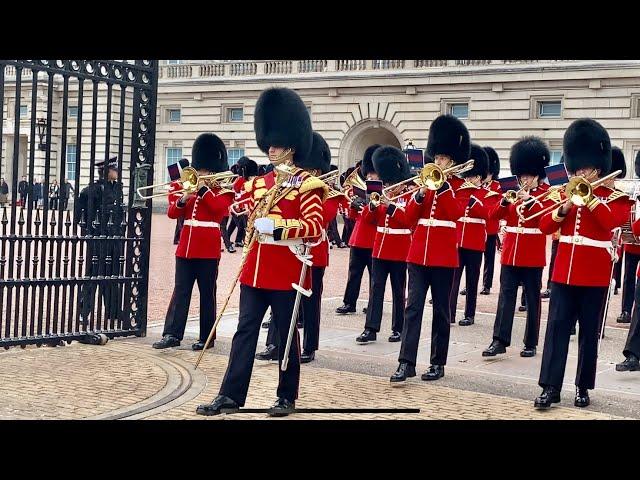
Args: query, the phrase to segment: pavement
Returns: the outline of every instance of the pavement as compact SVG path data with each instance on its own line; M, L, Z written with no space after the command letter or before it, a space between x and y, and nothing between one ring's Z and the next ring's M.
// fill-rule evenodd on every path
M315 361L302 366L298 408L418 408L420 413L300 413L284 419L601 419L640 418L640 373L616 373L613 365L621 360L627 328L615 323L620 307L621 295L612 297L605 337L602 342L595 390L591 393L592 403L586 410L573 407L573 380L576 365L577 337L572 338L561 404L544 413L533 409L533 400L540 390L537 384L544 338L548 301L543 301L541 336L538 354L535 358L519 358L524 330L524 315L518 314L514 323L513 344L504 355L485 360L480 353L490 342L499 285L499 265L497 265L491 296L479 296L476 323L470 327L452 326L450 352L445 377L437 382L424 382L418 377L428 366L431 310L425 309L418 359L418 376L395 388L389 384L389 376L395 371L400 343L389 343L391 305L390 286L386 290L382 329L377 342L367 345L356 345L355 338L362 331L365 319L362 313L340 316L333 313L340 304L347 272L348 250L333 248L325 279L320 345ZM238 288L234 293L219 327L215 347L207 352L199 369L192 368L198 355L189 348L198 335L198 293L195 287L185 339L180 347L159 351L152 349L150 344L161 336L164 316L173 287L174 261L172 244L174 223L162 215L153 214L151 244L149 320L147 338L114 339L103 346L73 344L54 348L29 346L25 349L14 348L0 353L0 419L203 419L194 412L198 404L211 401L217 392L226 367L231 338L237 325ZM276 363L255 361L246 408L267 408L274 402L278 375ZM242 256L239 250L236 254L223 253L218 280L218 305L223 302ZM215 420L269 418L263 413L243 413L210 418ZM366 306L368 281L365 273L357 312ZM261 330L258 349L264 345L267 330ZM458 309L464 308L464 297L460 297Z

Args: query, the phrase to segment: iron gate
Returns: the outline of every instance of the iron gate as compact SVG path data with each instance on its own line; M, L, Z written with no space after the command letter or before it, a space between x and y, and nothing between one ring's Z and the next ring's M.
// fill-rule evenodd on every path
M134 195L136 185L149 185L153 176L158 62L149 60L123 61L97 60L0 60L0 139L0 174L7 182L10 192L0 211L0 346L58 344L64 341L96 339L98 333L109 337L146 334L147 303L151 217L151 204L139 203ZM82 189L95 183L98 175L95 164L118 156L118 178L122 183L122 195L107 217L89 200L88 208L77 208ZM113 211L121 212L115 223ZM73 191L67 187L64 179L68 179ZM54 195L57 182L58 198Z

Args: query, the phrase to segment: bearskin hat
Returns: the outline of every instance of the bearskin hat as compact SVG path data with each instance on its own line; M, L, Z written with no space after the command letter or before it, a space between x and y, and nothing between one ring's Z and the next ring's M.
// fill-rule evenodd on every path
M545 167L549 165L550 161L550 152L546 144L541 138L534 136L527 136L518 141L512 146L509 159L511 172L514 175L519 176L525 174L537 176L541 179L546 177Z
M338 166L333 164L331 164L329 170L329 171L333 171L338 170Z
M600 123L588 118L583 118L575 121L570 125L565 133L563 143L563 150L565 158L565 163L568 171L574 173L579 169L591 167L599 170L603 173L609 172L611 167L611 147L610 138L606 130Z
M258 167L257 163L253 160L246 156L242 156L237 162L238 174L242 176L246 179L250 177L256 176L258 173Z
M437 154L446 155L452 158L457 165L470 159L470 135L464 123L456 117L451 115L441 115L432 122L429 131L427 149L427 156L434 159Z
M312 146L309 156L305 162L307 168L319 169L322 174L328 173L331 166L331 151L325 139L317 132L313 132L312 137L313 137Z
M306 107L299 95L291 89L285 88L270 88L263 91L257 101L254 113L254 128L257 143L261 151L267 155L270 146L295 149L293 160L295 165L301 168L314 168L307 164L312 143L312 130L311 121Z
M489 173L493 174L493 179L497 179L499 175L500 171L500 161L499 157L497 153L493 148L489 146L482 147L487 154L489 162Z
M613 146L612 149L612 156L611 169L609 173L613 173L615 171L620 170L623 172L616 178L625 178L627 170L626 167L626 163L624 155L622 151L619 147Z
M366 179L367 175L372 172L376 172L372 159L373 153L382 146L379 144L374 144L366 148L360 167L360 173L362 178Z
M378 148L373 154L372 159L373 165L380 179L386 184L393 184L407 179L411 177L410 167L405 154L399 149L392 146L386 145Z
M213 172L223 172L229 169L226 147L219 137L211 133L203 133L195 139L192 149L192 158L191 165L194 169L199 170L203 169Z
M475 143L471 143L470 148L470 152L469 159L474 159L474 164L473 168L459 175L463 178L469 178L478 175L483 179L489 174L489 162L487 154L484 149Z

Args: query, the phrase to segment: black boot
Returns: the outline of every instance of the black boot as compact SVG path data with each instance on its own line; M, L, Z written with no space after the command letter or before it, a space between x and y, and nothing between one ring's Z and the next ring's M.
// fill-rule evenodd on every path
M261 328L268 329L270 325L270 321L271 322L273 317L273 313L271 312L268 320L262 322L264 323L261 324Z
M483 357L492 357L497 355L506 353L506 347L500 340L494 339L488 348L483 351L482 354Z
M365 328L365 329L361 335L356 338L356 342L360 344L365 344L376 341L377 336L376 332L368 328Z
M394 330L390 336L389 335L388 341L391 342L397 342L401 341L401 333L395 331Z
M617 323L622 323L627 324L631 322L630 314L627 312L625 311L624 310L616 320Z
M580 387L576 387L576 394L574 403L575 407L584 408L590 405L590 401L588 389Z
M315 356L315 351L309 351L303 350L303 351L300 357L300 363L308 363L314 360Z
M340 315L344 315L350 313L355 313L356 309L354 305L344 304L336 309L336 313Z
M411 365L406 362L400 362L398 367L396 371L390 378L390 382L395 383L404 382L408 378L415 377L416 375L415 366Z
M231 244L227 247L227 251L230 253L235 253L236 251L236 250L233 244Z
M551 290L547 289L542 292L541 293L540 298L543 299L549 299L550 297L550 291Z
M616 364L615 371L636 371L640 370L640 360L634 354L630 353L623 362Z
M278 398L274 405L270 408L269 416L274 417L280 417L287 416L293 412L295 408L295 403L283 398Z
M431 381L441 379L444 375L444 365L431 365L426 373L422 374L421 379L424 381Z
M525 346L521 352L520 351L520 356L526 358L535 356L537 352L536 347L531 347Z
M465 318L459 321L459 325L462 326L469 326L474 324L474 317L465 317Z
M210 404L202 404L197 407L196 413L200 415L209 416L213 416L218 415L222 413L235 413L239 410L239 405L235 401L228 397L222 395L218 395Z
M481 295L490 295L490 288L485 288L487 287L483 288L480 292Z
M554 387L550 386L544 387L541 395L535 399L534 403L534 407L538 409L547 409L551 407L553 403L560 403L560 390Z
M528 310L527 309L526 305L521 305L518 307L518 311L520 312L524 312Z
M260 352L255 355L255 359L265 361L278 361L278 346L269 344L264 351Z
M460 290L459 295L464 296L466 296L466 288L462 288L464 289Z
M205 345L206 341L200 341L199 339L199 341L192 344L192 350L197 351L203 350ZM214 347L215 340L212 340L207 347L207 349L210 349Z
M159 341L153 343L152 347L155 349L163 349L180 346L180 340L175 337L171 335L166 335Z

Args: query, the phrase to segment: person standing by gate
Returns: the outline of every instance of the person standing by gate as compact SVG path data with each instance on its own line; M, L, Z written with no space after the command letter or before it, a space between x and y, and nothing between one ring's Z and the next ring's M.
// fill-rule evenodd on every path
M199 340L192 345L192 350L202 350L213 325L216 314L216 288L221 240L220 223L228 213L233 200L233 191L219 187L216 183L204 180L195 193L183 192L178 199L172 194L167 214L172 219L185 218L176 253L175 288L171 301L174 310L168 314L164 324L163 338L153 344L153 348L162 349L179 346L184 335L194 282L197 281L200 294L200 325ZM226 146L218 137L211 133L204 133L197 137L192 147L192 167L197 170L199 176L227 171L228 167ZM210 341L209 348L213 347L214 343Z
M34 183L32 188L33 194L34 206L36 209L42 206L43 190L43 186L39 178L35 178Z
M68 201L72 192L74 192L74 189L68 179L65 179L60 188L60 201L62 204L62 209L66 211L68 207Z
M123 204L123 185L118 180L118 158L114 157L107 161L96 162L95 167L98 171L99 178L80 192L76 206L75 204L74 222L83 225L81 235L94 238L99 236L114 237L122 236L122 222L124 217ZM87 240L85 257L86 276L90 277L120 275L120 258L123 246L119 238L108 238L98 241L91 239ZM119 311L120 287L116 284L107 281L101 285L105 311L105 327L109 321L114 322L118 319ZM79 296L81 324L88 325L90 315L93 309L94 296L97 283L85 283Z
M4 178L3 177L0 183L0 204L5 205L7 204L8 200L9 188L7 183L6 183Z
M55 178L49 188L49 209L54 210L58 210L58 203L60 190L56 179Z
M26 176L22 176L22 178L20 182L19 181L18 191L20 198L20 205L24 207L25 206L26 206L27 197L29 189L29 185L26 179Z

